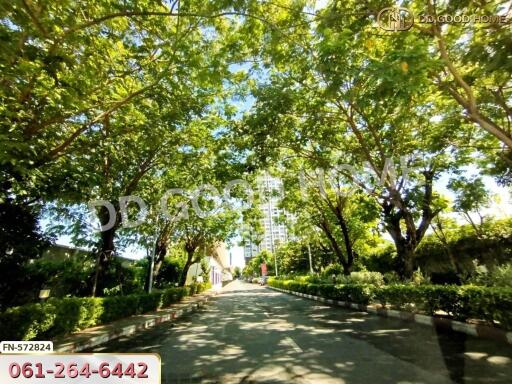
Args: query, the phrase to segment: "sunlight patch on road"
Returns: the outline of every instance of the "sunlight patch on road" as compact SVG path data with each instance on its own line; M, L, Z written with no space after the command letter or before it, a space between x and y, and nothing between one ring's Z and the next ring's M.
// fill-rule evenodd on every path
M295 329L300 330L309 334L315 335L330 334L337 331L335 328L317 328L313 326L298 325Z
M367 321L367 319L355 318L348 318L343 321L350 322L363 322Z
M489 355L487 353L473 352L465 352L464 354L469 358L472 360L479 360Z
M384 335L392 333L410 332L410 330L409 328L406 328L402 329L385 329L370 331L369 333L373 334Z
M291 348L294 352L298 353L302 353L303 351L291 337L285 337L280 341L278 345L283 346L285 346Z
M221 355L226 356L231 356L235 355L236 356L240 356L244 354L244 350L240 347L236 345L227 345L220 353Z
M510 364L512 360L510 358L503 356L492 356L487 358L487 361L492 364L497 365L503 365Z

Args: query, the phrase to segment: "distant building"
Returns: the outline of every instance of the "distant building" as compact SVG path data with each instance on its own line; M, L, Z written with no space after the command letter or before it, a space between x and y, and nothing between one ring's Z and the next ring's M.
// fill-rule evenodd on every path
M263 250L267 250L273 252L277 249L278 245L285 243L289 240L288 231L286 224L278 220L283 217L290 219L291 215L278 206L284 191L282 181L266 173L257 179L257 184L262 200L259 208L263 212L263 217L261 223L264 231L262 240L258 245L254 239L249 239L244 247L244 256L246 263L253 257Z
M93 257L93 251L82 248L58 244L53 244L46 250L42 253L42 258L48 260L60 261L71 260L84 260ZM137 261L132 259L117 255L116 254L116 258L126 267L135 263Z
M91 256L92 251L82 248L74 247L70 246L57 244L53 244L48 247L42 254L42 258L49 260L61 261L73 259L85 259Z

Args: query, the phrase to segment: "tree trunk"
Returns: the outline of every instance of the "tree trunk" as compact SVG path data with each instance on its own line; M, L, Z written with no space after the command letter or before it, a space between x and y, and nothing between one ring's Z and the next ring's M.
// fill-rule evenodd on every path
M167 254L167 245L165 244L159 243L157 246L155 257L154 272L154 277L155 279L158 275L163 264L164 259Z
M188 271L190 267L193 263L192 263L194 252L194 250L190 251L191 250L187 250L187 260L184 266L182 273L180 277L179 286L183 287L184 285L185 287Z
M337 194L335 203L332 202L326 194L323 198L332 212L335 216L343 237L343 241L346 253L346 260L344 257L338 244L336 244L337 251L335 250L342 266L344 275L350 275L355 255L352 245L352 242L350 237L350 233L344 214L344 198ZM334 238L332 232L329 228L330 235L328 235L334 239L329 241L337 243ZM324 221L327 222L324 216Z
M115 252L115 245L114 243L118 222L116 218L116 224L111 229L101 232L100 237L101 238L96 263L96 268L92 291L92 297L96 296L105 272L107 270L110 263ZM109 222L109 214L106 208L102 207L99 215L101 224L104 225Z
M343 253L330 228L327 222L324 219L318 226L324 233L328 239L332 249L335 254L337 258L339 263L343 266L343 275L350 275L353 262L353 259L345 260Z
M396 271L402 280L410 279L413 273L414 265L413 261L415 248L411 238L407 239L403 236L401 225L402 211L396 211L392 204L384 204L383 207L385 225L386 229L392 238L394 242L397 253L397 260Z
M432 186L434 175L434 170L427 170L422 172L425 178L424 193L422 201L422 212L420 224L416 226L413 215L405 203L401 195L394 189L390 190L392 198L388 201L384 201L381 205L383 209L384 219L386 229L393 239L396 247L398 259L397 272L402 279L410 279L414 271L414 253L424 236L429 226L440 210L432 211L432 203L433 193ZM405 234L402 233L401 221L405 223Z
M403 279L411 279L413 275L414 269L414 248L409 244L405 241L399 241L398 243L394 242L397 250L397 272L399 276Z
M338 204L337 212L337 216L338 220L343 236L346 253L347 255L346 264L343 265L344 269L344 275L350 275L355 256L351 241L350 236L349 230L346 222L341 210L341 208Z
M97 294L98 289L103 278L105 272L108 268L113 256L115 249L114 245L115 233L116 232L114 228L110 229L110 230L102 232L101 235L100 249L98 250L98 254L96 262L96 268L92 291L92 295L94 298Z

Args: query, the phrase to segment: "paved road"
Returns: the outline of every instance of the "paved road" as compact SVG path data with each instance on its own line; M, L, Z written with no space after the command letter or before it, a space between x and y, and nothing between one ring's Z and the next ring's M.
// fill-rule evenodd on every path
M173 325L163 324L151 330L143 331L133 337L117 340L96 348L95 352L158 352L162 359L162 383L376 383L380 384L391 383L512 383L512 347L455 333L440 333L429 327L394 319L388 319L352 310L332 307L250 284L235 281L226 287L223 294L217 297L201 310L184 318Z

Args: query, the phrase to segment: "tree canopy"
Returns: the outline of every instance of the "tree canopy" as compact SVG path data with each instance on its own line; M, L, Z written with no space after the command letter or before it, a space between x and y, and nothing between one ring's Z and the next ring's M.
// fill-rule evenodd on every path
M146 283L164 268L169 276L177 274L168 260L172 253L180 252L180 284L184 284L188 268L216 244L237 237L243 243L258 243L263 233L258 194L246 190L256 188L258 173L270 170L283 180L286 190L280 206L294 217L286 223L294 241L271 254L260 254L250 266L255 274L262 261L279 264L279 254L287 255L288 270L305 266L306 249L323 258L310 264L314 270L336 261L347 275L385 241L392 241L396 255L394 268L403 280L412 278L424 240L434 233L444 246L448 246L447 228L455 225L446 215L454 212L464 214L480 239L484 239L485 222L475 223L472 217L491 203L492 197L481 176L490 176L503 185L509 185L512 156L511 32L509 23L415 23L409 31L390 32L378 28L377 14L392 3L384 0L330 1L320 9L308 0L235 0L105 1L74 2L64 1L13 1L0 7L0 224L3 247L0 262L14 264L37 258L53 235L69 235L74 244L90 248L96 257L93 294L99 293L119 251L138 246L154 257L154 270L146 270ZM414 15L501 15L511 12L504 1L489 2L413 0L402 2ZM88 219L91 207L104 231L94 230ZM463 174L469 169L481 175L474 177ZM455 195L453 202L445 195L450 191ZM448 189L439 184L449 178ZM455 269L453 254L447 253Z

